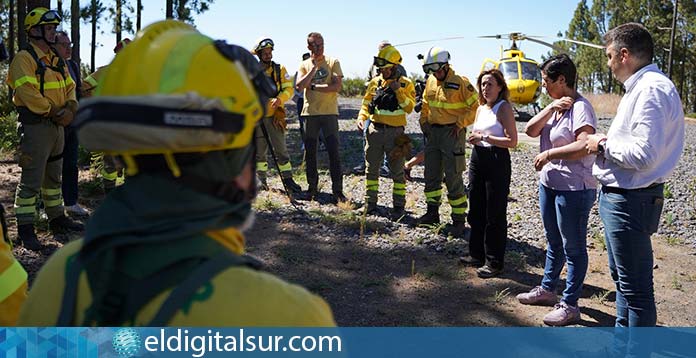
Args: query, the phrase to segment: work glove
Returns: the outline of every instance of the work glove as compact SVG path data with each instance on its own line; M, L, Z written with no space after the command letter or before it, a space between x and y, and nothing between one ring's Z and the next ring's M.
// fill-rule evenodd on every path
M286 115L284 107L280 106L281 107L277 107L273 115L273 124L276 128L285 132L287 129Z

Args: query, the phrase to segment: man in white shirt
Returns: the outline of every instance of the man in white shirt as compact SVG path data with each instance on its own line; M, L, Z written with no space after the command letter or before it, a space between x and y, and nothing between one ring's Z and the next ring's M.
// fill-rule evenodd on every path
M684 147L684 114L678 92L672 82L652 62L654 41L646 28L636 23L627 23L610 30L604 37L609 67L617 80L624 84L626 92L620 103L615 117L607 134L588 135L587 151L598 155L592 172L602 186L599 202L599 213L604 225L610 272L616 285L617 327L656 326L656 310L653 285L653 256L650 237L657 229L663 205L663 185L676 166Z

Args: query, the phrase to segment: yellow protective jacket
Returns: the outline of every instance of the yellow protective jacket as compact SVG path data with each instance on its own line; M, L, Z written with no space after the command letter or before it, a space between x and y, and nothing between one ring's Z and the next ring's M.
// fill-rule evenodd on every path
M368 118L375 123L380 123L392 126L406 126L406 115L413 111L415 104L415 88L411 80L403 76L398 79L400 83L400 88L395 91L398 103L400 108L395 111L383 110L375 108L373 114L369 114L368 107L372 101L379 87L388 88L390 83L396 81L392 79L386 80L380 75L370 80L368 84L365 95L362 102L362 106L358 116L358 120L365 122Z
M456 123L459 128L463 128L470 125L474 122L475 116L478 106L478 95L473 86L466 77L457 75L454 70L450 67L448 74L444 81L439 81L433 76L429 76L425 88L423 98L423 103L420 120L421 123L440 124L444 125Z
M288 73L285 66L272 62L270 66L265 71L266 75L275 83L276 87L279 91L278 95L274 97L281 101L281 106L293 96L294 92L294 80ZM270 105L270 98L267 108L267 117L273 117L274 111ZM279 76L277 72L278 67L280 69Z
M68 100L76 101L76 85L70 75L67 65L63 66L63 74L47 66L44 76L44 94L40 93L40 75L36 73L39 66L28 50L21 50L16 55L10 65L6 82L14 91L13 102L17 107L26 107L35 114L45 116L50 112L52 107L62 108ZM61 58L50 50L46 53L36 46L31 44L40 61L49 66L57 67Z
M287 282L269 273L245 267L234 266L226 269L211 279L209 294L196 296L186 308L178 310L169 322L170 326L275 326L332 327L336 325L330 308L324 300L301 287ZM82 239L66 245L54 254L40 271L20 315L19 326L51 326L56 324L61 307L65 286L66 264L82 247ZM207 236L215 240L234 253L241 255L244 251L244 237L236 228L229 228L224 230L208 232ZM79 280L74 321L78 324L84 320L84 312L90 305L92 299L86 272L82 272ZM133 325L142 326L150 322L172 290L165 290L144 306L137 314Z
M0 326L14 326L19 316L20 310L27 297L27 273L20 264L13 256L10 245L5 241L2 228L0 228Z

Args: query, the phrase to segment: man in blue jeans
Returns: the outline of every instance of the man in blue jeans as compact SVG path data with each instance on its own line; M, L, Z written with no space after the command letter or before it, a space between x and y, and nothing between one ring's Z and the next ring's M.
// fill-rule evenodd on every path
M77 165L78 159L78 149L79 145L75 128L72 124L65 128L65 143L63 153L62 176L62 190L65 209L67 213L77 216L86 216L90 213L78 204L78 178L79 170ZM59 56L63 57L65 61L71 76L76 84L76 96L78 101L81 99L82 85L80 74L79 64L71 59L72 51L72 43L66 31L57 31L56 38L55 48Z
M616 116L607 134L596 134L588 136L587 151L598 154L592 173L602 185L599 202L599 213L604 225L610 272L616 285L617 327L656 326L656 310L653 285L653 257L650 236L657 231L663 204L663 186L676 166L684 146L684 114L678 92L673 83L652 62L654 41L646 28L636 23L627 23L610 30L604 37L608 65L617 80L624 84L626 91L618 107Z

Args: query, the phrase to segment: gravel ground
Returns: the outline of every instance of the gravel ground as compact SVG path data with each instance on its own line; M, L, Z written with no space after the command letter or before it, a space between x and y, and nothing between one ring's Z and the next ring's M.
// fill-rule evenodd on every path
M665 239L687 243L696 250L696 160L696 125L686 125L686 142L683 156L666 186L665 193L666 198L660 228L656 235ZM513 242L521 242L537 247L545 246L542 226L538 208L538 177L533 167L533 159L538 151L538 140L527 139L511 152L512 168L512 181L508 213L509 235ZM363 202L364 188L364 175L350 175L350 170L362 160L362 140L351 118L356 118L361 99L349 98L340 100L340 127L342 162L345 178L345 190L348 197L359 203ZM416 166L411 173L415 180L407 184L407 209L413 218L422 215L426 210L423 192L423 166ZM456 239L448 241L440 235L431 234L428 230L416 229L423 242L434 245L438 251L459 246ZM406 133L411 135L414 141L414 155L423 145L417 114L410 114L406 128ZM381 178L379 204L384 207L385 214L391 206L391 179ZM589 219L590 236L603 234L596 204ZM328 168L328 158L324 152L319 154L320 168ZM600 119L599 131L606 132L610 124L610 119ZM291 135L290 148L299 146L299 135ZM327 176L322 176L321 182L328 192L330 187ZM441 208L441 214L449 214L449 207L444 203ZM523 131L525 122L518 122L518 131ZM387 226L392 225L386 218L378 221ZM301 162L301 156L295 156L292 162ZM297 124L290 122L291 134L293 128L297 128ZM466 172L463 177L467 183Z

